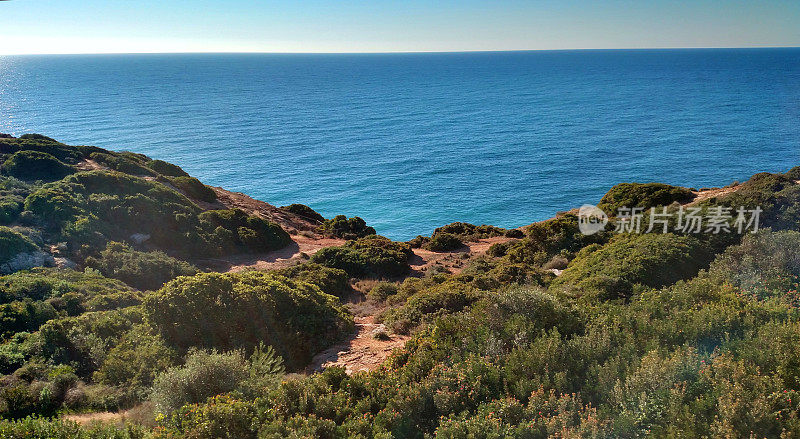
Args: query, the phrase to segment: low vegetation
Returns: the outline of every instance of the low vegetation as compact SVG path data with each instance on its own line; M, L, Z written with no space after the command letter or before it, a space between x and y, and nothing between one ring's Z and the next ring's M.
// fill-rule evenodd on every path
M280 208L289 212L302 217L316 223L325 223L326 219L320 214L308 206L301 204L292 204L287 206L283 206Z
M192 348L229 350L242 349L250 351L261 342L269 344L284 360L290 369L297 370L307 365L313 354L347 334L352 328L352 319L333 296L325 294L315 285L274 274L259 272L248 272L237 274L221 274L211 273L179 278L167 284L160 290L148 296L144 302L144 316L170 346L182 352Z
M324 221L319 227L320 232L327 236L351 240L361 238L368 236L375 235L376 233L375 229L366 225L365 221L359 217L348 218L344 215L337 215L336 217Z
M134 154L63 145L44 136L0 137L0 163L23 150L47 154L76 172L28 181L3 173L0 187L0 250L7 257L28 251L43 251L75 259L74 268L37 268L0 276L0 437L130 438L429 437L798 437L800 345L800 185L794 169L786 174L758 174L726 194L697 203L702 210L761 206L761 228L756 233L694 234L669 226L668 233L580 233L576 216L569 213L526 227L523 235L485 226L449 225L413 243L400 243L378 236L359 218L337 217L322 224L320 232L349 240L343 246L324 248L298 265L269 272L201 273L186 261L192 255L226 255L275 249L289 241L279 226L237 210L203 210L194 195L168 182L183 176L181 169ZM336 366L309 375L285 374L304 370L314 355L353 333L354 320L340 299L359 295L352 289L369 290L366 301L353 309L379 309L376 319L387 327L369 337L371 343L396 342L400 333L410 340L375 371L350 375ZM503 235L482 257L470 257L458 274L433 269L408 276L412 245L442 244L440 248ZM602 200L607 209L623 206L669 206L691 199L681 187L630 184L615 186ZM63 413L121 410L152 407L136 424L82 426L63 420ZM94 154L94 162L116 170L80 171ZM289 206L288 211L311 218L311 211Z
M634 208L641 208L645 210L659 206L667 206L675 202L684 203L690 201L695 197L690 189L658 183L622 183L615 186L605 194L597 206L610 215L616 215L621 207Z
M196 274L199 270L194 266L188 263L171 257L160 251L150 252L135 251L131 247L121 243L110 242L104 250L100 252L98 258L88 257L84 265L96 269L106 277L120 280L140 290L154 290L159 288L165 283L179 276L190 276Z
M342 270L352 277L366 277L389 278L405 275L409 270L408 260L413 253L409 245L391 241L384 237L373 235L351 241L343 246L323 248L313 255L311 261L325 266Z

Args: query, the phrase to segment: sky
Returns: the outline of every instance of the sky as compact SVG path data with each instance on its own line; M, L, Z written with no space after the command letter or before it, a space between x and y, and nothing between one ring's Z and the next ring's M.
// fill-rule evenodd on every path
M800 46L800 0L493 0L428 1L352 0L333 1L271 0L0 0L0 54L203 52L373 52L635 48Z

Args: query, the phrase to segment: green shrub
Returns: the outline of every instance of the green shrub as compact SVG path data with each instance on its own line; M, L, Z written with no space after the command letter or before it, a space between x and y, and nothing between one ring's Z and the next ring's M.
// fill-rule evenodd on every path
M385 300L389 297L398 294L398 287L396 284L388 282L379 282L368 292L367 296L372 299L381 302Z
M429 241L423 245L425 249L436 252L445 252L459 249L464 247L464 243L459 238L459 237L453 234L445 232L435 233Z
M7 262L20 253L27 253L37 251L38 249L32 241L21 234L7 227L0 226L0 264Z
M96 306L104 300L122 300L120 307L127 306L138 303L138 295L131 288L119 281L108 279L95 272L81 272L69 269L47 268L40 267L0 277L0 303L4 303L28 299L36 301L41 301L56 298L61 298L70 294L77 295L82 305L90 310L101 310Z
M36 151L18 151L11 155L0 167L0 171L7 175L27 181L38 180L52 181L61 179L74 171L71 167L63 163L50 154Z
M786 174L784 175L792 180L796 181L800 180L800 166L796 166L791 169L785 173Z
M335 297L325 294L316 286L304 282L294 281L279 275L260 272L245 272L234 274L204 274L176 279L146 298L144 306L147 319L159 332L169 345L184 351L191 347L226 350L243 348L251 349L262 341L270 345L284 358L291 369L296 370L306 366L312 355L336 341L352 328L352 319L340 305Z
M455 222L435 229L431 237L431 238L435 239L436 235L445 234L455 235L462 241L467 242L476 241L480 239L485 239L493 237L504 236L507 232L506 230L498 227L486 225L477 226L472 224L461 222Z
M104 384L115 386L121 386L127 389L140 389L143 393L150 387L158 374L177 364L177 355L173 350L167 347L161 337L149 333L146 327L139 326L123 335L119 343L111 348L98 370L93 376L94 381Z
M324 217L320 214L308 206L301 204L291 204L291 205L279 207L285 210L296 215L300 216L313 222L322 223L326 221Z
M189 177L189 174L184 171L183 169L176 165L157 159L147 162L147 167L157 172L162 175L170 177Z
M34 133L27 133L29 134L24 134L19 137L20 140L34 140L48 142L57 143L57 141L56 140L46 136L40 134Z
M185 193L190 198L211 203L215 202L217 200L217 196L213 189L203 184L197 178L185 176L187 177L175 177L170 180L173 185Z
M376 234L375 229L366 225L365 221L359 217L348 218L342 214L325 221L319 227L320 232L328 236L351 240Z
M162 249L188 254L223 255L247 251L260 252L284 247L289 241L289 235L277 225L235 209L201 212L198 206L183 195L159 183L115 172L92 171L74 174L58 182L46 185L29 195L25 201L25 208L49 223L49 228L60 234L59 238L68 242L71 248L77 249L84 245L94 246L103 245L108 241L126 241L134 234L148 234L152 236L148 243Z
M25 208L50 223L53 229L60 230L84 219L94 223L90 232L102 233L112 240L123 240L136 233L146 233L152 235L152 241L161 245L179 243L188 248L188 243L182 241L195 224L200 209L185 197L161 184L115 172L92 171L74 174L58 182L46 185L29 195L25 201Z
M619 235L603 247L572 261L566 270L552 284L575 287L579 293L593 292L604 299L630 296L636 284L657 288L694 276L700 268L704 268L712 261L713 253L707 244L692 236L680 236L669 233L665 234Z
M506 258L513 263L521 263L540 266L549 261L553 256L565 252L569 254L577 252L582 248L590 244L607 242L611 235L610 232L602 232L591 235L585 235L579 231L577 214L565 214L549 220L530 225L527 229L527 238L508 244L505 249Z
M0 337L4 339L13 335L19 332L33 332L39 329L42 324L58 316L56 309L49 303L27 300L25 301L18 301L0 305Z
M265 252L285 247L290 241L289 235L278 225L256 216L250 216L238 209L231 209L227 210L213 210L204 212L199 215L200 224L203 229L212 232L206 235L209 242L223 250L223 254L234 252L238 249L253 252Z
M104 276L122 281L129 285L142 290L152 290L160 288L164 283L180 276L190 276L196 274L199 270L194 266L186 262L175 259L162 252L144 252L136 251L124 244L115 242L110 242L97 258L90 258L86 259L86 265L100 271Z
M388 310L380 318L396 332L401 333L407 333L414 327L423 322L432 321L437 317L447 314L460 311L481 297L481 293L471 286L456 282L445 282L445 283L433 286L411 296L402 307Z
M102 364L110 348L119 342L121 337L142 321L141 307L130 307L117 310L93 312L87 312L75 317L63 317L49 321L40 328L39 332L32 335L30 342L36 345L37 355L44 359L49 363L57 365L62 364L72 366L80 378L88 379Z
M340 247L329 247L321 249L312 256L311 260L316 263L330 267L343 270L353 277L370 277L389 278L404 275L410 268L408 264L409 257L413 254L408 244L393 242L386 238L377 236L372 236L351 241Z
M800 228L800 185L796 184L793 179L784 174L759 173L753 176L735 191L718 199L713 198L704 202L705 205L712 206L719 205L732 208L734 219L738 208L753 209L757 207L762 209L759 220L759 228L765 228L769 227L775 230L781 230L785 229L796 230Z
M19 216L22 211L22 200L19 200L6 198L4 199L0 199L0 225L9 224L16 220Z
M75 422L54 418L45 418L29 417L14 421L0 419L0 436L5 438L48 439L143 439L145 435L145 428L139 426L128 424L123 428L102 424L87 426L82 426Z
M295 280L312 284L317 286L325 293L342 298L351 291L348 274L343 270L328 267L314 263L304 263L276 271L279 274Z
M106 152L97 152L90 154L90 159L93 160L99 164L107 167L112 170L136 176L155 176L154 172L141 164L138 160L133 160L130 158L118 153Z
M709 272L723 277L729 283L738 288L761 299L772 296L786 296L794 300L790 292L797 289L800 278L800 232L794 231L773 232L766 230L758 233L746 235L740 245L730 247L722 254L717 257L711 265Z
M639 207L645 210L658 206L667 206L675 202L684 203L692 200L694 196L690 190L685 188L658 183L621 183L611 188L604 196L597 206L610 215L616 215L620 207L629 207L627 208Z
M243 355L238 350L226 353L195 351L189 353L183 366L170 369L157 377L153 386L152 399L158 412L169 414L187 404L204 402L210 397L229 392L233 390L247 377L248 369Z

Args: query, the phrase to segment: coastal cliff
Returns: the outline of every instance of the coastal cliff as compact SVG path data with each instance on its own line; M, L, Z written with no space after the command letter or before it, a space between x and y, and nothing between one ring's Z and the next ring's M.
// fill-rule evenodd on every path
M326 218L305 205L276 206L199 182L178 166L139 154L68 145L35 133L16 138L0 134L0 284L0 433L6 437L129 437L507 437L682 435L693 436L791 435L800 432L798 417L798 284L800 277L800 166L778 174L762 173L724 188L684 188L654 183L622 183L612 188L596 205L604 227L586 232L581 209L560 213L551 219L512 229L455 222L403 243L380 236L359 216ZM688 212L707 221L696 229L686 226ZM95 426L75 424L94 419L111 421Z

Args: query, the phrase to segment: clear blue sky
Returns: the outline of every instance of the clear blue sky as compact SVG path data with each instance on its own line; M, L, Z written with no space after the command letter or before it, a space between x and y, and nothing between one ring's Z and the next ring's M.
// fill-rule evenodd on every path
M509 0L407 1L369 0L359 1L155 0L0 0L0 54L59 53L250 51L257 52L351 52L611 48L713 47L800 46L800 0L604 0L590 1L568 0L518 1Z

